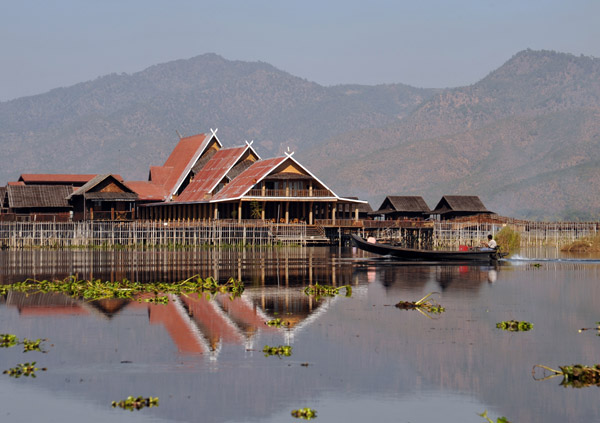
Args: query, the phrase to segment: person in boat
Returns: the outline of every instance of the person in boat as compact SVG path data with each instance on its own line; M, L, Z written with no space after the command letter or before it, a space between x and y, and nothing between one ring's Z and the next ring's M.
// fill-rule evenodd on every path
M483 244L484 248L487 248L491 250L496 250L497 248L497 244L495 240L493 238L491 234L490 233L487 237L487 242L482 242L482 246Z

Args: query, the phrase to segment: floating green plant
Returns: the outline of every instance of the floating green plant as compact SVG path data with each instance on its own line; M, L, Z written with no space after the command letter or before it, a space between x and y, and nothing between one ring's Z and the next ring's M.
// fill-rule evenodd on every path
M291 413L292 416L297 418L301 418L307 420L309 420L317 417L316 412L316 410L309 408L301 408L303 409L293 410Z
M35 378L36 376L35 372L39 370L42 371L46 371L46 368L39 368L35 367L36 362L32 362L30 363L26 363L18 364L16 367L3 371L3 374L7 374L11 377L18 378L22 376L30 377Z
M45 339L30 340L25 338L21 341L13 334L0 334L0 347L7 348L15 346L21 343L24 347L24 352L35 351L46 352L41 349L41 342L45 341Z
M494 423L487 415L487 411L486 409L483 413L479 414L478 415L482 417L489 423ZM510 423L507 419L506 417L499 417L496 421L496 423Z
M304 290L305 294L310 296L321 297L334 297L340 293L340 289L345 288L345 297L351 297L352 293L352 288L350 285L346 285L338 287L326 285L321 285L317 283L316 284L307 286Z
M581 388L591 386L600 386L600 364L596 364L592 366L587 366L579 364L568 366L559 366L560 370L556 370L543 365L534 365L532 373L534 380L546 380L562 375L563 379L560 385L566 387ZM535 371L539 368L551 372L551 375L540 378L536 378Z
M0 347L3 348L7 348L15 346L18 342L18 338L13 334L0 334Z
M503 330L514 332L524 331L528 331L533 328L533 324L529 322L523 321L509 320L511 321L503 321L496 324L496 327Z
M271 327L281 327L288 326L291 324L287 321L285 321L280 318L275 318L264 323L267 325Z
M118 402L113 400L112 405L113 409L114 408L118 407L132 411L141 409L145 407L157 407L159 404L159 397L151 397L145 398L141 396L134 398L133 396L129 396L124 400Z
M281 357L284 356L288 357L292 355L292 347L290 346L283 346L273 347L266 345L263 349L263 353L265 353L265 357L272 356L277 356Z
M428 294L424 297L416 302L406 301L401 301L395 305L398 308L405 310L416 310L420 312L428 317L431 317L430 314L440 314L445 311L445 308L433 301L425 301L432 295L437 293L433 292Z
M110 281L103 282L97 279L87 280L80 280L75 276L68 277L63 280L56 280L52 281L28 279L22 282L6 285L0 285L0 296L12 291L27 293L60 293L73 297L82 297L89 300L111 299L116 298L134 300L137 296L150 294L155 296L150 298L146 297L136 299L141 302L168 303L168 294L181 295L207 293L211 294L228 293L233 297L240 296L244 290L243 282L231 278L223 284L211 277L204 279L196 275L176 283L143 283L126 280L112 282Z

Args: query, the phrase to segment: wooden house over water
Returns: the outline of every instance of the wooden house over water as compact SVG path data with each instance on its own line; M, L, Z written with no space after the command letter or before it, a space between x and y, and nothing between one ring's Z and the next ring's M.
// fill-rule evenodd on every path
M425 219L429 218L431 211L424 199L420 196L387 196L382 203L378 210L373 212L372 215L378 216L382 216L384 220L419 219Z
M74 220L131 220L134 216L135 206L138 196L132 189L127 186L116 177L109 174L98 175L70 194L65 198L73 204L74 216Z
M431 214L438 217L441 220L450 220L456 218L485 214L489 215L494 214L493 212L486 209L486 208L478 196L447 195L442 197Z
M57 217L63 220L67 220L70 214L72 208L67 199L72 191L72 187L61 185L34 185L30 186L24 185L14 185L8 184L5 189L5 195L3 201L5 213L2 220L17 220L22 217L26 217L32 220L53 220Z
M280 223L302 222L312 225L319 219L335 222L338 218L358 219L358 206L367 203L359 200L339 197L315 176L292 157L293 153L274 158L261 159L250 143L240 146L224 148L216 136L216 130L210 134L201 134L181 139L163 167L151 167L149 181L126 183L138 193L140 200L147 201L154 195L154 199L162 199L153 203L140 204L138 216L143 219L158 220L198 219L230 220L259 219ZM342 203L348 212L340 211Z

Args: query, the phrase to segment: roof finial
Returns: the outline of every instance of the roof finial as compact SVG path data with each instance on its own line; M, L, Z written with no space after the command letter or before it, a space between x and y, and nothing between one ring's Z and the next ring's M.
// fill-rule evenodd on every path
M214 128L210 128L211 132L214 137L216 137L216 134L218 130L218 128L212 129Z
M287 153L286 151L285 154L288 158L292 156L293 156L294 152L290 152L290 148L288 145L287 149Z
M246 139L245 141L247 145L247 146L251 146L253 144L254 140L251 140L249 143Z
M180 140L183 138L183 137L177 129L176 132Z

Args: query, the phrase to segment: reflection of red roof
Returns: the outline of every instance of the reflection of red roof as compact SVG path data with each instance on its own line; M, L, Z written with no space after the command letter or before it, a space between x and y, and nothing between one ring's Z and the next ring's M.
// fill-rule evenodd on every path
M259 160L243 172L220 191L213 197L212 201L218 201L235 199L239 199L251 189L256 184L287 159L286 157L278 157L269 159Z
M200 134L189 137L182 138L171 153L162 168L154 167L151 170L151 177L153 182L161 184L167 190L169 197L175 194L212 138L204 134ZM171 172L164 168L172 168Z
M241 146L243 147L224 148L217 151L201 170L195 175L194 179L185 189L178 198L177 201L183 202L194 201L203 201L206 194L211 193L223 179L229 171L245 153L249 146Z
M155 324L159 323L163 325L171 337L181 353L202 353L207 352L205 346L199 341L197 336L190 325L190 320L183 315L177 310L177 306L171 297L169 302L165 305L161 304L153 305L148 304L150 323Z
M223 342L232 343L243 343L243 338L239 331L232 322L225 317L224 313L219 313L217 304L212 300L207 300L203 297L198 298L181 296L181 300L188 308L189 312L192 317L200 326L205 336L211 340L215 340L219 339Z
M41 316L66 315L88 315L89 311L79 306L62 306L64 307L56 306L32 306L30 307L24 307L19 309L19 313L22 315Z
M125 184L136 193L138 194L138 199L142 201L164 201L167 194L163 186L155 184L151 182L145 181L129 181Z
M22 174L19 179L20 182L24 182L26 184L59 184L64 185L79 184L83 185L93 179L98 174ZM112 175L121 182L124 179L119 175Z

